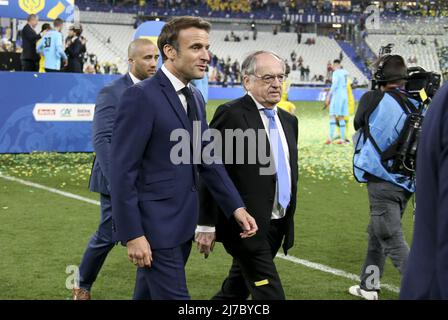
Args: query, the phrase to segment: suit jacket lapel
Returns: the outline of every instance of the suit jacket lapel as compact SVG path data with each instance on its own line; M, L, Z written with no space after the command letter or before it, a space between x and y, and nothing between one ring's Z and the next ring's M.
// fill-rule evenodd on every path
M202 99L199 99L201 98L197 95L201 95L201 94L198 89L191 85L190 87L193 93L193 96L196 103L196 112L199 121L203 119L203 113L202 111L205 106Z
M187 129L192 134L192 127L189 121L187 114L184 109L174 88L169 80L161 70L158 70L155 76L158 78L161 89L164 94L169 102L170 105L179 119L182 123L183 127Z
M123 78L126 87L129 87L133 85L134 84L128 72L124 77L124 80Z
M256 130L257 144L257 148L258 150L263 142L264 144L264 152L267 157L271 157L271 148L267 133L261 117L260 112L257 106L252 98L248 95L243 97L243 103L245 110L244 115L243 115L249 128ZM267 166L267 164L260 164L262 166ZM262 136L258 134L261 132Z
M243 98L242 102L245 109L244 116L245 119L248 125L248 128L256 129L256 130L260 129L265 130L265 128L259 111L255 103L252 98L248 95L246 94Z

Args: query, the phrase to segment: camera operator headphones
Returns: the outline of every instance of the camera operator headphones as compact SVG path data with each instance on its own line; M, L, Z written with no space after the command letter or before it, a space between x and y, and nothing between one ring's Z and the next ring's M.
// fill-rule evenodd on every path
M388 62L394 57L398 57L404 60L400 55L395 55L387 54L383 56L380 59L377 69L374 74L374 80L379 83L383 83L392 81L401 80L406 80L408 77L408 73L404 74L391 75L390 74L388 78L384 72L384 69Z

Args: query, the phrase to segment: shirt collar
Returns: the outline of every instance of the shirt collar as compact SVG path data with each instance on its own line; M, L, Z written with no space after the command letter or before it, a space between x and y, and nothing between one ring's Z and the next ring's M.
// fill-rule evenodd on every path
M186 87L186 85L168 70L165 65L162 65L161 69L162 71L167 77L173 86L176 92L178 92L185 87ZM189 84L187 84L187 88L188 86L189 88Z
M129 71L129 75L134 85L135 84L141 82L141 80L136 77L130 72Z
M250 96L255 103L259 111L262 111L264 109L269 109L265 107L258 102L250 92L246 93ZM273 110L277 113L277 106L278 105L274 106Z

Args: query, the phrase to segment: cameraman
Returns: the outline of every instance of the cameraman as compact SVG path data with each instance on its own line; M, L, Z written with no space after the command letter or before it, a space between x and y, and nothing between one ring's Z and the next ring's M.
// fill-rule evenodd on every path
M408 74L404 59L398 55L384 55L376 62L374 78L378 84L379 88L368 92L361 98L355 117L354 126L358 132L354 142L356 146L353 163L354 167L354 175L358 182L367 183L367 187L370 206L370 219L368 227L368 246L365 261L361 271L361 280L359 285L355 285L349 288L350 294L369 300L377 300L380 289L379 281L383 273L386 257L390 257L395 266L401 274L406 266L409 252L409 248L404 238L401 223L401 219L408 201L415 190L415 182L412 176L396 172L391 169L393 160L384 161L381 156L399 137L411 107L417 111L421 104L411 97L404 89Z

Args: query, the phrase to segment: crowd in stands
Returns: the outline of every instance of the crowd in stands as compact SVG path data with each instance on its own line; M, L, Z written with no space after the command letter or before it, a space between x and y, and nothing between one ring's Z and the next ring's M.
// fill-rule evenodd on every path
M177 15L183 15L187 13L186 10L192 10L196 12L200 15L213 15L220 12L229 13L239 13L246 14L246 16L237 16L248 18L248 14L253 14L255 19L267 18L271 17L280 20L283 14L295 13L312 14L330 14L332 13L342 15L349 14L362 14L370 3L370 1L352 1L352 6L332 4L331 1L323 0L157 0L153 1L145 0L102 0L98 1L90 0L77 0L76 3L81 10L122 12L133 13L140 12L149 16L151 12L162 10L170 10L170 13ZM444 16L448 15L448 2L445 0L428 0L416 2L406 2L386 1L380 2L380 6L383 13L387 15L422 16Z
M421 38L420 40L416 37L409 37L407 41L408 44L413 45L420 45L420 44L424 46L426 46L427 43L425 38Z
M10 40L11 38L11 29L8 25L8 27L4 27L0 26L0 52L17 52L18 50L14 45L14 43Z
M448 79L448 46L443 46L441 45L437 47L437 54L439 59L440 67L442 74L445 79Z
M210 61L209 66L210 70L209 73L209 82L224 86L225 87L229 85L232 86L236 84L240 84L242 80L241 75L240 69L241 69L240 63L237 59L233 61L228 56L224 61L224 58L220 58L212 53L210 53Z
M242 80L242 76L240 70L240 62L237 60L232 60L229 56L225 59L214 54L210 52L209 77L209 83L220 85L225 87L240 84ZM333 69L331 61L328 62L327 67L327 75L315 74L310 78L311 71L309 65L305 64L302 56L297 56L296 52L292 51L289 58L285 60L285 64L286 68L285 72L288 76L292 72L299 72L301 82L306 82L326 84L331 84ZM358 80L354 77L353 82L354 86L358 85Z

